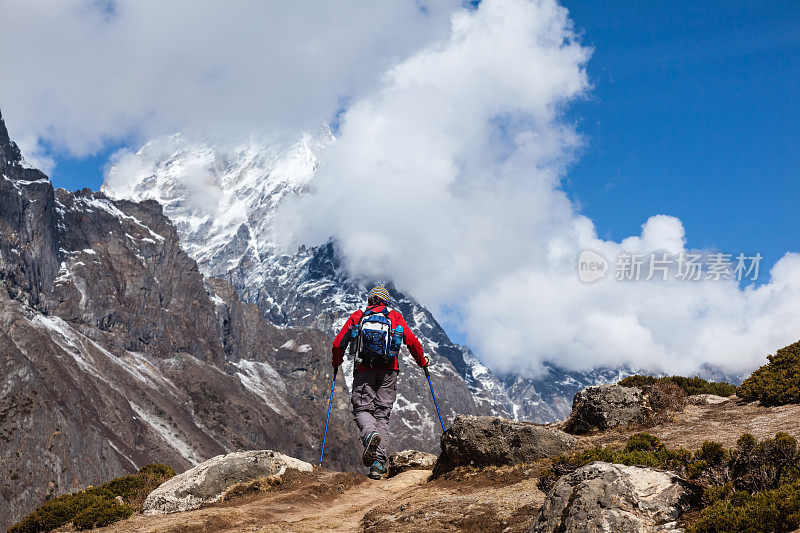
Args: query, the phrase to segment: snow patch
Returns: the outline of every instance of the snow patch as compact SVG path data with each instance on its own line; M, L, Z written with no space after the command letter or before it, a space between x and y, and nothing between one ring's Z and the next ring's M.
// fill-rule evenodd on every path
M279 347L285 349L286 349L300 353L306 353L311 351L312 347L307 344L300 345L293 339L289 340Z
M130 463L138 472L139 468L135 462L126 455L109 439L107 439L108 442L113 449L121 456L130 462Z
M249 390L264 400L265 404L275 412L284 415L297 416L288 403L286 396L286 385L278 373L272 366L265 362L252 361L243 359L232 365L241 371L236 373L242 384Z
M135 403L130 401L129 404L133 410L142 420L153 428L164 441L168 445L176 451L185 459L193 465L198 464L203 461L203 457L181 438L180 434L164 420L155 415L149 413Z

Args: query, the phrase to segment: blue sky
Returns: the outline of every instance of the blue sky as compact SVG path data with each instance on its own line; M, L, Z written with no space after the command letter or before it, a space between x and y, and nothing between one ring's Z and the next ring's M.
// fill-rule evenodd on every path
M685 224L690 247L715 247L727 251L762 252L768 266L788 251L800 249L792 231L800 222L795 200L800 193L800 84L800 3L789 1L750 2L734 1L700 2L688 1L650 2L566 0L566 5L584 42L595 49L588 68L593 87L590 98L572 106L569 113L587 143L563 185L570 196L596 224L601 237L616 239L636 233L651 214L663 213L678 216ZM116 143L89 157L75 158L55 153L57 165L51 178L56 185L70 189L100 187L104 162L123 143Z
M588 143L580 159L570 172L564 186L570 195L595 222L601 237L617 239L636 233L652 213L674 214L684 222L690 247L716 247L725 251L762 252L768 266L788 251L800 251L793 229L800 223L796 202L800 187L800 2L684 1L632 2L595 2L568 0L566 4L578 29L583 32L583 42L595 48L588 69L594 87L591 99L575 105L571 111Z
M110 157L114 152L123 146L122 144L114 144L106 147L102 150L92 155L84 157L75 157L56 152L55 158L56 166L50 176L54 186L72 190L79 189L84 187L96 190L102 185L104 168Z

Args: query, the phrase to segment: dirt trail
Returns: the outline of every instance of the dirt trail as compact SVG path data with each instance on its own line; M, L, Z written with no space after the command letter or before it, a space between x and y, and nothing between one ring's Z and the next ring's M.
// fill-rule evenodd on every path
M358 474L333 472L317 468L312 474L287 474L285 482L269 491L240 496L233 500L205 508L177 514L151 517L138 515L109 527L98 530L108 533L191 533L224 531L261 532L359 531L384 530L400 531L495 530L500 523L511 532L528 530L545 495L535 487L536 475L528 466L496 468L459 474L459 479L451 478L429 482L430 470L414 470L402 473L388 480L372 481Z
M333 500L314 505L303 504L294 506L293 512L281 517L272 524L262 526L251 531L275 531L279 530L290 531L355 531L359 529L362 517L373 508L383 506L392 501L403 498L408 492L419 489L425 483L431 471L416 470L403 473L388 480L375 481L368 480L353 487L339 497Z
M430 471L410 471L385 481L373 481L363 476L317 469L313 474L287 474L284 483L266 492L241 496L231 501L201 509L177 514L153 517L135 516L128 520L102 530L106 532L127 532L134 531L143 533L170 532L233 531L265 532L270 531L352 531L360 529L360 519L373 507L397 497L424 484Z

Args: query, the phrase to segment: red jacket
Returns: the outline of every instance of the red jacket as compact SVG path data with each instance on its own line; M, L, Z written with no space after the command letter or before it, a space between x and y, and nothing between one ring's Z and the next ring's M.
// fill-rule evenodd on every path
M399 325L403 327L404 340L410 352L419 366L426 366L428 362L423 355L423 351L421 343L410 329L401 313L395 310L391 310L388 315L393 330ZM334 340L332 348L332 366L337 367L342 364L345 350L343 346L343 342L351 326L357 326L360 322L363 315L363 311L359 309L352 313ZM392 367L386 367L380 369L388 369L399 370L398 363L398 358L394 358L394 362ZM355 372L360 372L371 368L364 365L359 365ZM385 306L379 305L368 308L380 312Z

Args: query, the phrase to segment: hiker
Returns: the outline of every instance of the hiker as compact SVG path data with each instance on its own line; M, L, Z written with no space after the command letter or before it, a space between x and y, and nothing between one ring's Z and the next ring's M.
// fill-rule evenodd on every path
M378 285L369 292L366 310L356 310L349 318L333 342L332 353L332 364L335 369L342 364L345 351L349 344L355 357L354 374L351 398L352 410L364 448L362 459L364 466L370 468L369 478L380 479L387 470L385 446L389 431L389 418L396 396L396 388L399 369L398 356L403 341L419 366L425 368L429 362L423 354L421 343L410 329L401 313L388 307L389 293L385 287Z

